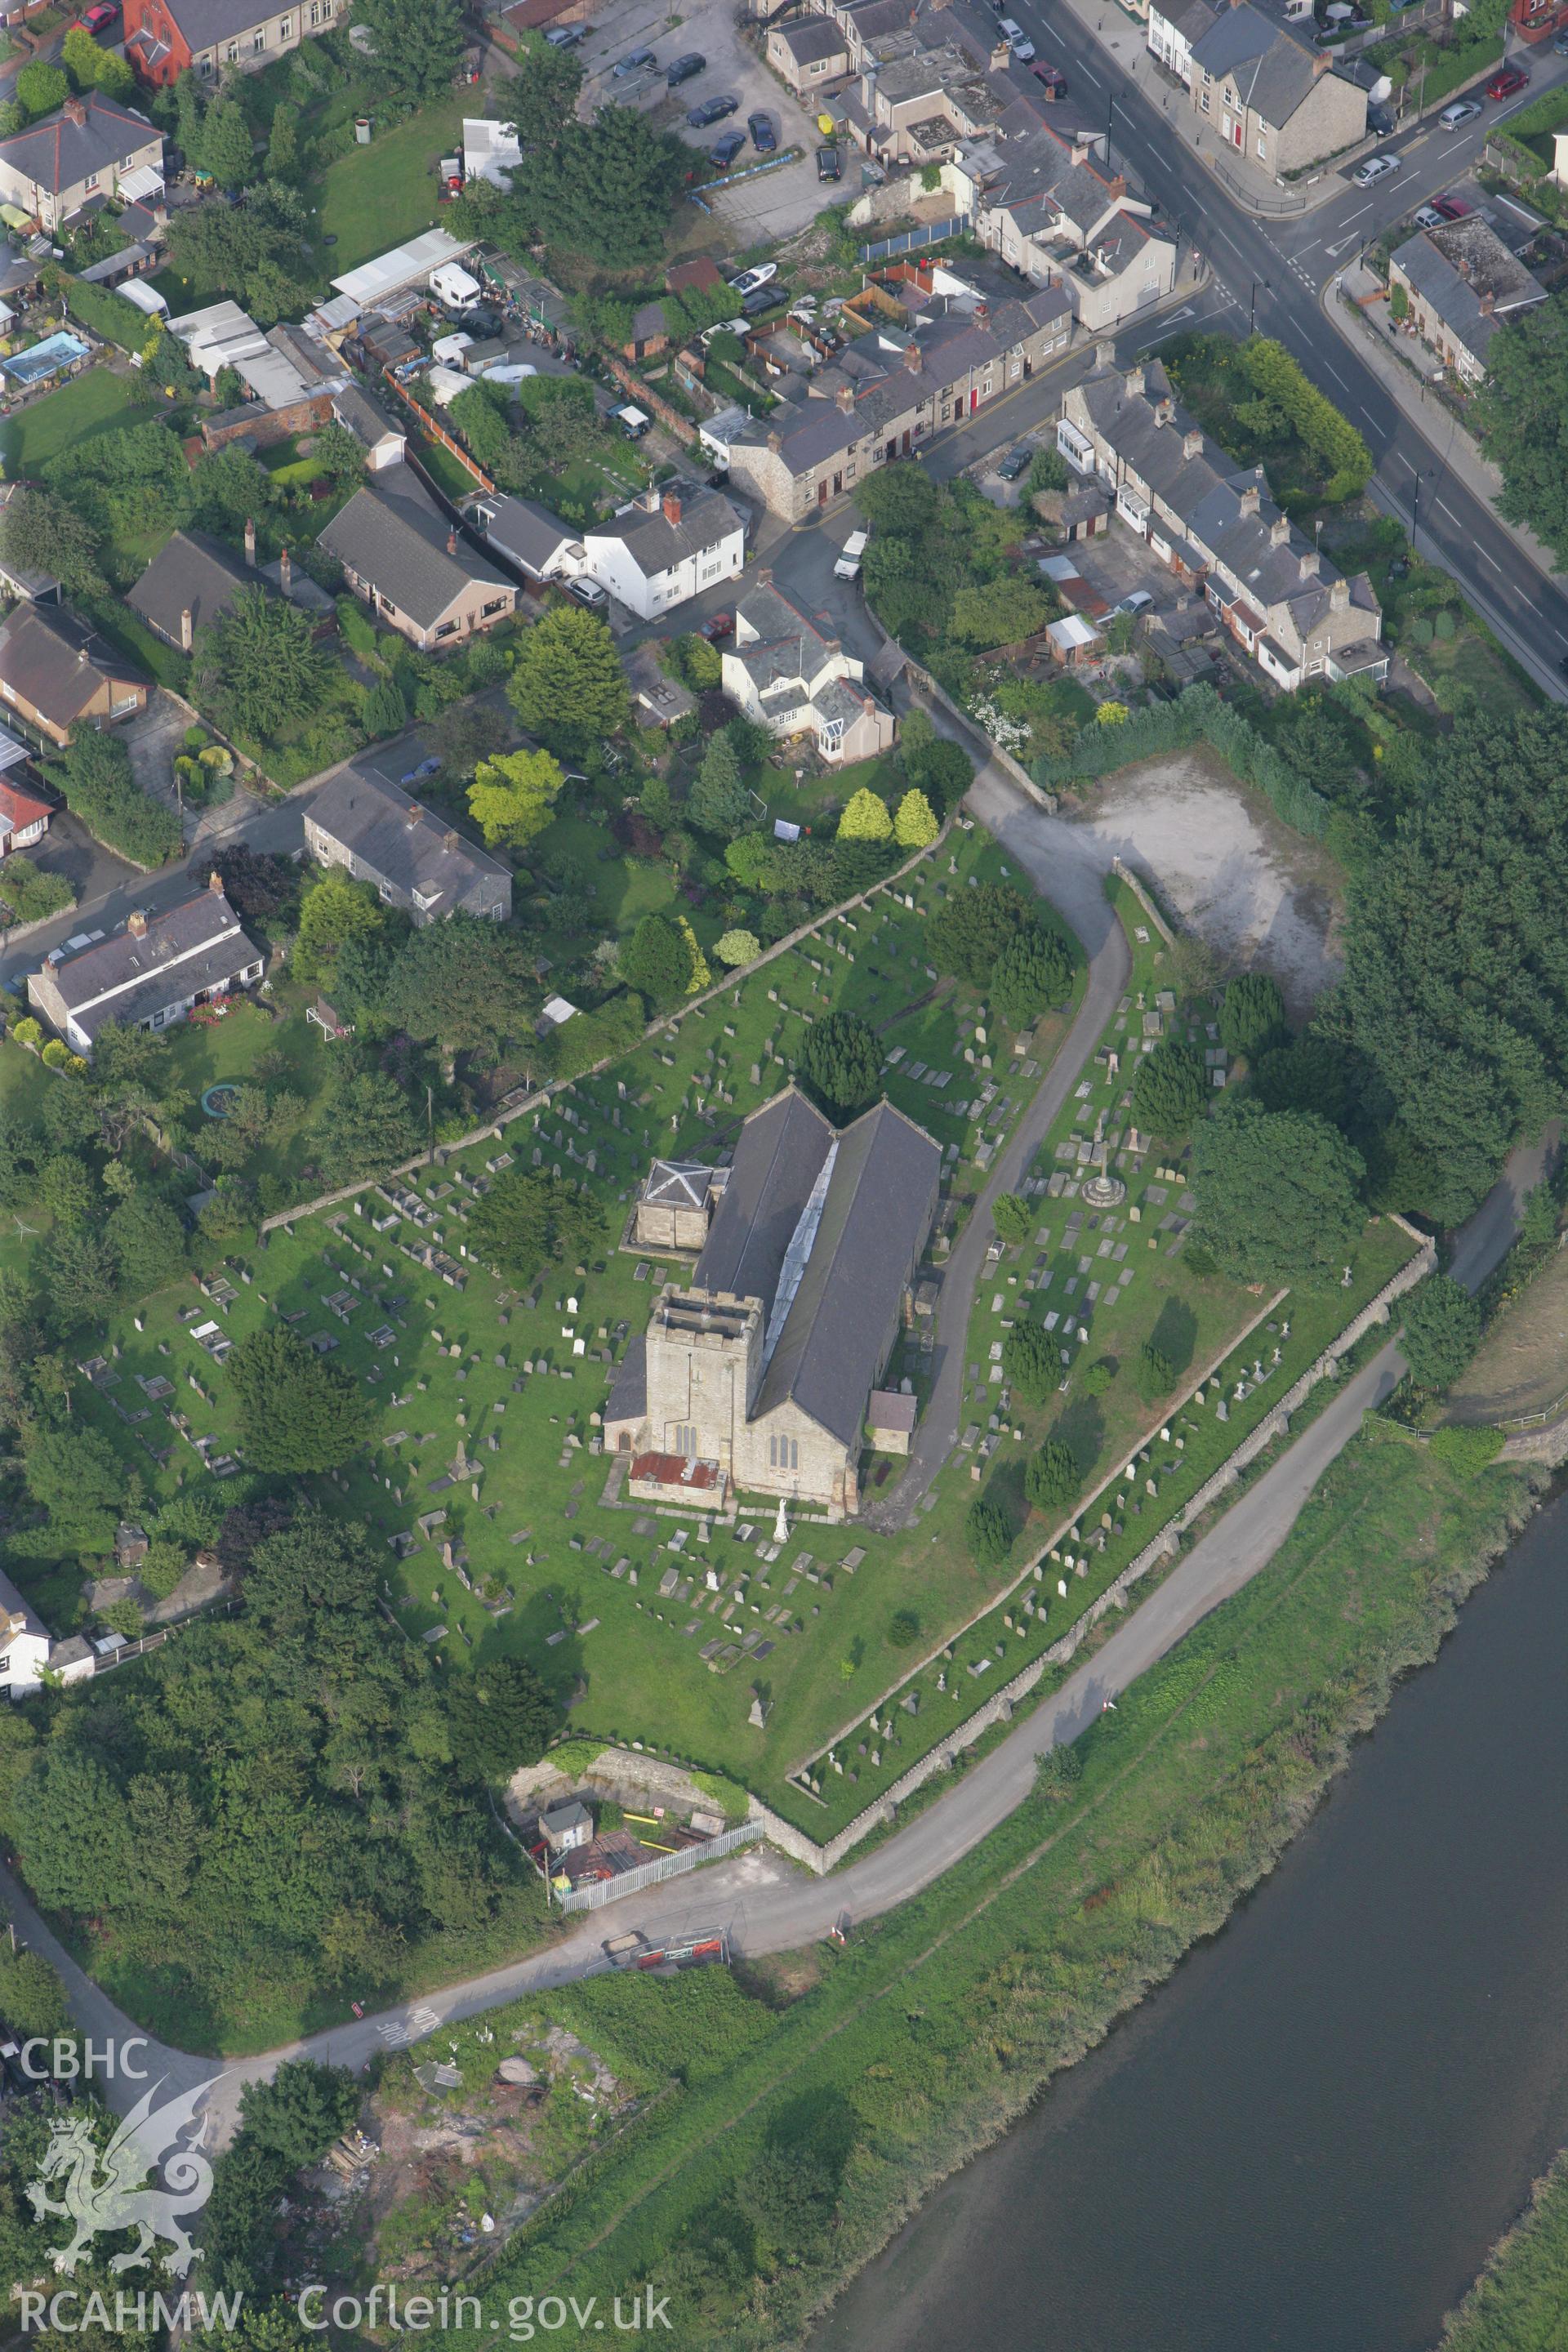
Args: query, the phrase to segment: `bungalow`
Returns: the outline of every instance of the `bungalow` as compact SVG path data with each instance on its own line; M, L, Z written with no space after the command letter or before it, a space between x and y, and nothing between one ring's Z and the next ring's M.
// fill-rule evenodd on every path
M1472 386L1485 379L1489 344L1501 328L1547 298L1547 289L1483 219L1472 215L1418 233L1393 252L1390 261L1391 297L1401 289L1414 330L1460 382Z
M783 740L810 732L823 759L836 764L859 761L891 747L897 721L864 685L864 665L773 583L771 572L764 569L736 609L733 638L721 653L722 691L746 714Z
M1390 657L1381 641L1381 610L1367 574L1346 580L1269 499L1262 468L1241 469L1178 408L1164 368L1157 360L1121 372L1110 343L1103 343L1091 373L1064 394L1057 435L1058 451L1079 476L1099 480L1114 497L1117 520L1142 538L1179 577L1199 588L1225 626L1277 686L1291 692L1310 677L1384 677Z
M258 982L264 969L264 951L246 935L215 871L206 889L155 916L133 910L122 933L46 965L27 980L28 1003L76 1052L90 1056L97 1034L110 1023L159 1032L184 1020L193 1008Z
M149 683L87 623L68 610L25 604L17 605L0 625L0 699L25 725L57 746L68 745L79 727L100 728L128 718L147 707Z
M331 778L312 801L303 820L307 849L322 866L342 867L354 878L372 880L384 902L405 909L418 928L458 913L500 921L510 916L512 879L508 869L381 776L351 765Z
M32 792L0 776L0 859L34 846L46 835L52 813L51 805Z
M241 588L256 583L241 560L221 542L204 532L176 530L128 593L126 602L153 632L171 646L189 654L196 632L216 621L233 604Z
M584 551L575 530L535 500L498 493L479 497L468 510L469 519L491 546L535 583L572 576L580 569Z
M342 563L348 585L376 613L423 651L456 645L510 615L516 605L516 586L470 554L416 481L409 467L387 467L371 486L361 488L321 532L317 546Z
M113 197L129 175L148 169L162 186L163 134L146 117L94 89L68 99L59 109L0 142L0 201L16 207L47 232L54 232L92 200Z

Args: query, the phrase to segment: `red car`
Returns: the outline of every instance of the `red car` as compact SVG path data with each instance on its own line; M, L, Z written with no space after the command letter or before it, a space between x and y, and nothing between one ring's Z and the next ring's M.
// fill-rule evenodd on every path
M1042 62L1037 62L1030 68L1035 77L1042 82L1052 98L1059 100L1068 94L1068 84L1065 77L1058 68Z
M1433 200L1433 209L1446 220L1456 221L1468 215L1471 208L1465 201L1453 194L1445 194Z
M1501 69L1486 86L1486 95L1489 100L1500 100L1529 86L1530 77L1527 71L1516 67Z
M81 28L95 36L111 27L121 16L120 0L95 0L95 4L85 11L78 21Z
M730 635L733 632L734 622L732 614L720 612L710 616L699 625L698 634L710 643L715 643Z

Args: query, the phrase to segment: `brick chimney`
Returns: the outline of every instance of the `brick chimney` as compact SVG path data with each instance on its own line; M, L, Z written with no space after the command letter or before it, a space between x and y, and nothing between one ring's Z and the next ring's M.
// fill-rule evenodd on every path
M449 830L442 835L442 848L447 854L454 854L458 849L460 837L455 830Z
M426 814L419 803L411 803L405 821L405 830L415 830Z
M678 488L672 486L664 490L661 502L662 510L665 520L673 526L680 521L682 510L681 499Z
M1108 184L1108 191L1111 200L1119 202L1126 197L1128 190L1128 184L1124 173L1118 173L1112 175Z
M1256 517L1259 512L1260 494L1258 485L1252 483L1241 493L1239 500L1239 511L1244 516Z
M1304 551L1300 559L1300 576L1303 581L1319 575L1321 568L1321 559L1318 550Z
M835 390L835 403L840 413L846 415L852 415L854 410L854 394L851 386L842 385ZM776 447L782 446L776 435L769 435L770 446Z
M1125 391L1130 397L1142 396L1145 390L1145 372L1142 366L1136 366L1128 371L1124 379Z
M87 110L81 99L73 96L68 98L63 104L62 112L66 119L79 128L84 127L87 120Z
M923 367L923 357L918 344L912 341L905 349L903 355L903 364L906 371L912 375L921 373Z
M254 568L257 562L257 537L255 518L247 516L244 528L244 540L245 558L247 565Z
M1203 449L1203 434L1196 429L1188 431L1183 437L1183 458L1187 461L1194 461L1201 457Z
M138 909L131 913L127 920L127 930L130 935L138 939L145 937L147 930L147 917L144 911Z
M1157 426L1163 427L1170 424L1173 412L1173 403L1169 395L1160 397L1153 408L1153 420Z
M188 654L193 648L193 616L191 608L187 606L182 609L179 625L181 650Z
M291 588L292 573L291 556L289 549L286 545L280 552L279 562L279 579L281 591L285 597L289 595Z
M1483 316L1491 316L1495 307L1495 292L1489 288L1479 298L1479 308Z
M209 891L216 896L220 897L224 896L224 884L220 874L215 866L209 877L207 887Z
M1348 610L1350 603L1350 585L1348 581L1342 576L1330 583L1329 596L1331 612L1341 612Z
M1276 520L1270 527L1269 541L1271 547L1278 548L1286 544L1289 536L1289 525L1286 518L1280 517Z

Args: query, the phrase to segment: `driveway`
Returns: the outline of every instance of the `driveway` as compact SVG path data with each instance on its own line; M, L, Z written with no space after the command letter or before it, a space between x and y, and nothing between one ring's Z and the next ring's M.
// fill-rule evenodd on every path
M185 730L193 723L184 708L160 689L155 691L145 710L120 730L121 739L128 751L136 784L147 798L172 809L182 808L186 841L194 838L199 813L184 809L174 782L174 761L183 749Z

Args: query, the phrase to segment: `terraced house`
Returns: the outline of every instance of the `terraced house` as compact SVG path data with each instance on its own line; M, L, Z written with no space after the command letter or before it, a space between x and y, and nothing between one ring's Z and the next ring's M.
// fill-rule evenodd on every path
M1231 634L1278 687L1292 691L1312 677L1384 677L1390 656L1381 642L1381 610L1367 574L1346 579L1292 524L1269 497L1262 467L1240 468L1178 408L1164 368L1155 361L1122 373L1106 342L1089 376L1064 395L1057 438L1059 453L1082 478L1098 478L1114 496L1116 520L1142 537L1170 569L1201 591Z
M1096 160L1096 142L1087 132L1059 133L1025 102L1005 118L995 135L968 142L946 171L982 244L1037 286L1062 289L1075 320L1092 334L1107 330L1168 295L1175 284L1176 240L1153 220L1152 205L1131 194L1124 173L1102 172Z
M281 7L257 6L257 0L124 0L125 50L128 60L144 79L155 85L172 84L187 68L208 79L224 71L257 68L310 37L331 29L346 8L346 0L301 0Z

